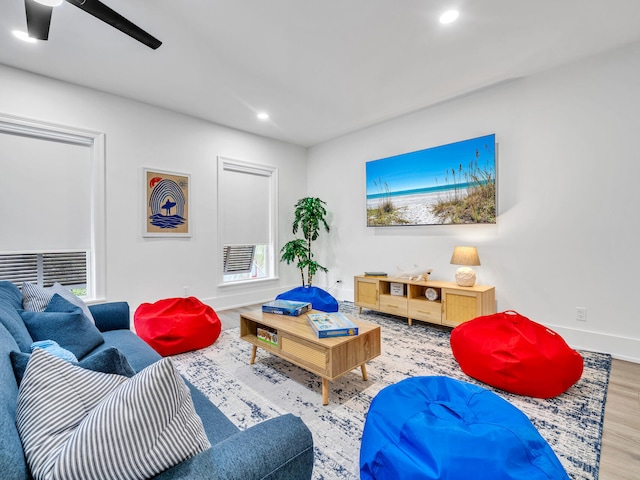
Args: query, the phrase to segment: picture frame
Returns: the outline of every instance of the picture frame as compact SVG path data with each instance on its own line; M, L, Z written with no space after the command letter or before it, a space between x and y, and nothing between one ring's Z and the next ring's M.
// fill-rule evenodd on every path
M143 237L191 237L190 198L191 182L189 174L143 167L144 219Z
M366 219L368 227L441 225L496 224L497 215L497 146L495 133L426 149L366 162Z

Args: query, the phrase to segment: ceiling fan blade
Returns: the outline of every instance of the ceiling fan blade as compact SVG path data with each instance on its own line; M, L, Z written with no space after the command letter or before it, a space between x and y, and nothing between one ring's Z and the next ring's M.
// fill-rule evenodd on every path
M46 6L39 3L34 0L25 0L25 5L27 24L27 29L29 37L41 40L48 40L49 31L53 7Z
M65 0L72 4L133 38L155 50L162 44L162 42L128 20L98 0Z

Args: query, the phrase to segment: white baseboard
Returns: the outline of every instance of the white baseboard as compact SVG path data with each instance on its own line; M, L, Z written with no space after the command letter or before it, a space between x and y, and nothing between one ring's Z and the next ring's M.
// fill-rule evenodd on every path
M575 349L580 349L611 354L614 358L640 364L640 339L636 339L590 331L571 328L555 325L546 325L550 328L560 334L571 347Z

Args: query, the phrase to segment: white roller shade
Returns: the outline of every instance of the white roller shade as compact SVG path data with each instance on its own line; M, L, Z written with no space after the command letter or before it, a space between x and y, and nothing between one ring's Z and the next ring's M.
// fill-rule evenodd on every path
M0 133L0 206L3 212L3 221L0 230L0 251L85 250L91 248L91 210L92 206L91 151L90 146L62 142L7 133Z
M270 243L271 207L273 199L272 178L272 170L261 168L257 166L240 165L221 159L223 165L219 169L220 176L218 181L219 191L219 209L222 245L257 245Z

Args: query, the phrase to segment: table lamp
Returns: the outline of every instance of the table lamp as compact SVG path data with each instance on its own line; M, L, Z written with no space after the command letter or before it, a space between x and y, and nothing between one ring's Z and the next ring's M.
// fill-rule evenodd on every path
M455 277L457 285L462 286L469 287L474 285L476 280L476 274L470 266L479 266L480 264L477 248L472 246L455 246L450 263L456 265L463 265L457 269Z

